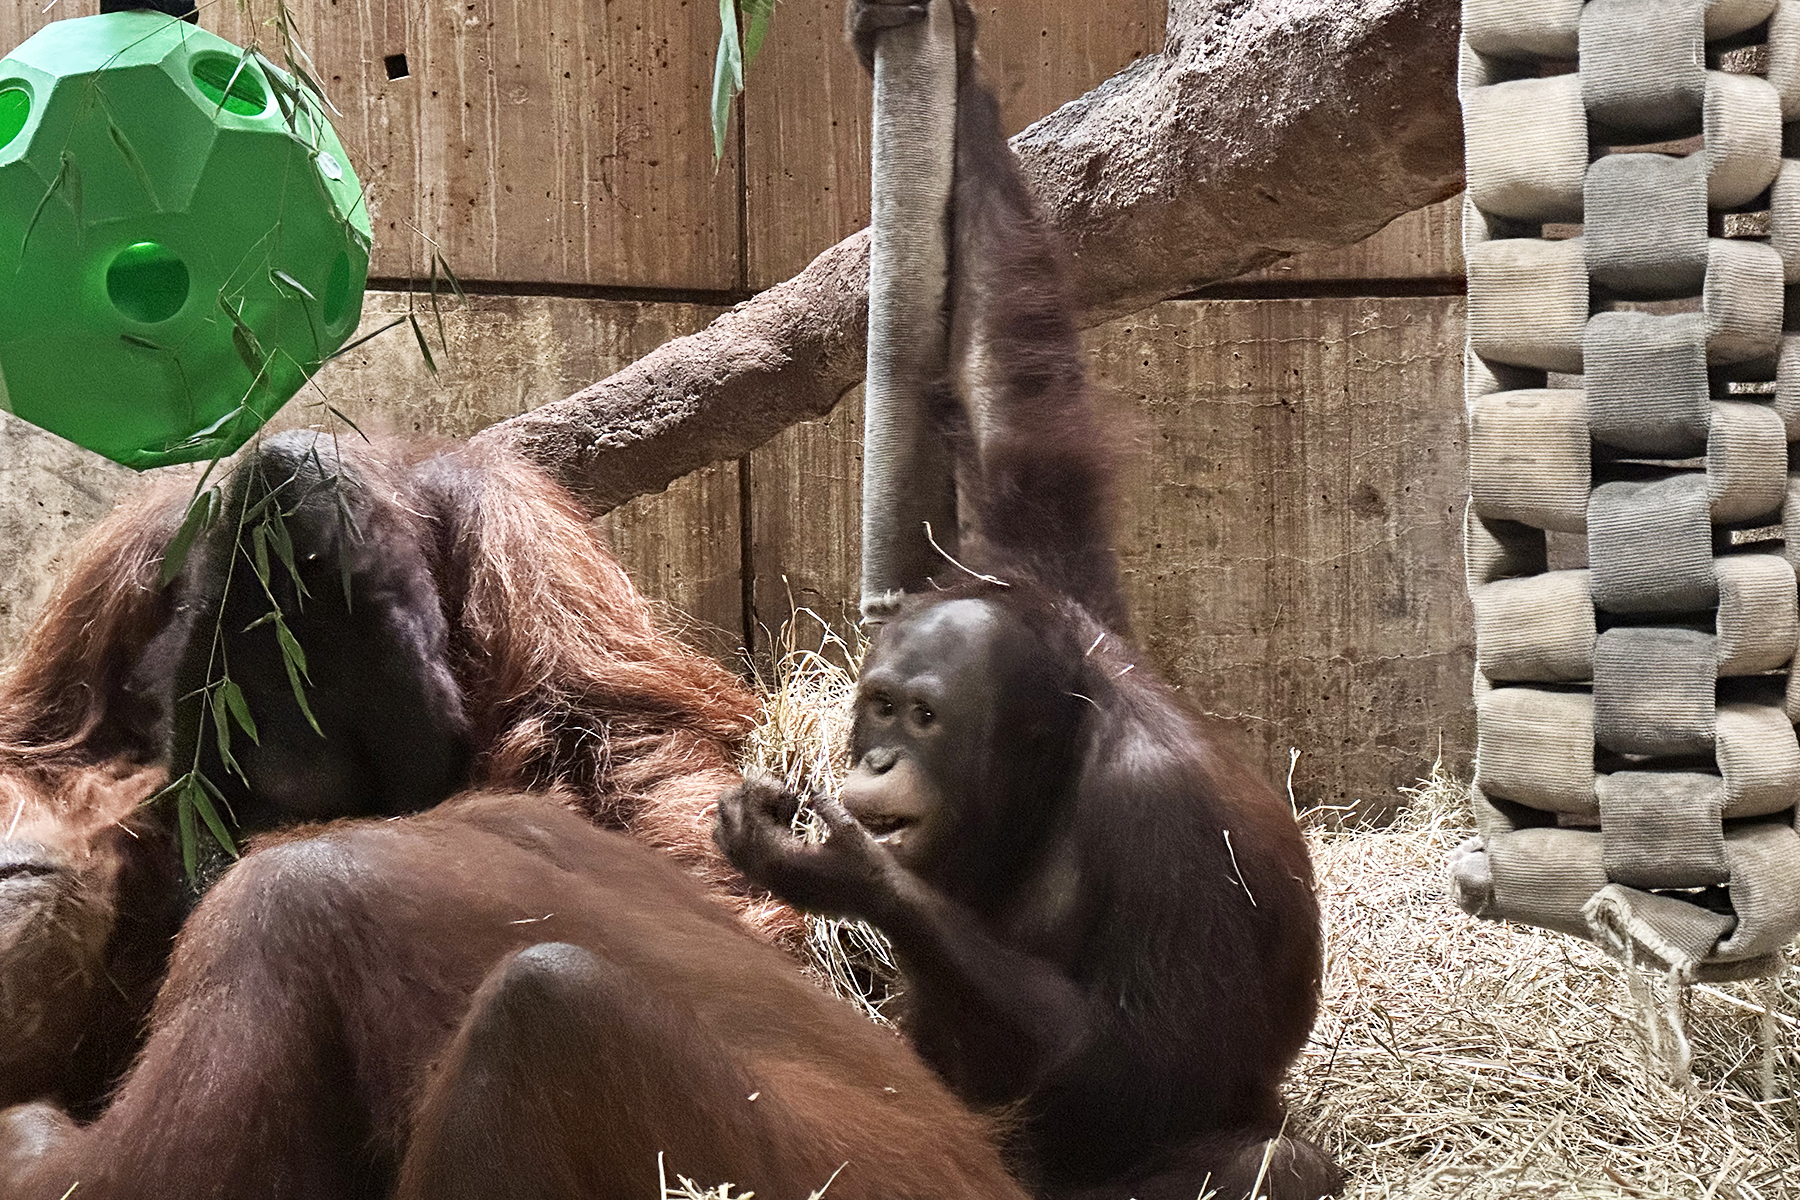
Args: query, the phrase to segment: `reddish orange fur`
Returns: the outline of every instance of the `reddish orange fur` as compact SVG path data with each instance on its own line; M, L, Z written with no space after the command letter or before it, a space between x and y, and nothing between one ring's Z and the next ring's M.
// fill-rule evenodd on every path
M737 778L732 756L755 719L756 701L733 675L658 630L650 609L572 498L538 471L501 453L393 442L354 446L343 441L367 487L384 502L383 535L421 539L453 634L453 667L476 725L475 787L560 792L598 825L621 829L679 861L766 939L793 942L802 927L794 913L747 887L710 840L714 798ZM81 1107L95 1101L128 1052L182 905L178 863L162 809L138 809L165 776L169 664L156 661L155 637L171 621L172 595L157 579L164 549L180 523L191 486L167 480L127 500L85 538L65 580L0 678L0 1047L0 1104L45 1090ZM92 1013L85 1028L50 1029L40 1015L50 996L64 1013ZM101 1046L123 1041L91 1064L70 1067L72 1044ZM53 984L44 982L42 963L71 963ZM128 966L133 980L117 988L107 982Z

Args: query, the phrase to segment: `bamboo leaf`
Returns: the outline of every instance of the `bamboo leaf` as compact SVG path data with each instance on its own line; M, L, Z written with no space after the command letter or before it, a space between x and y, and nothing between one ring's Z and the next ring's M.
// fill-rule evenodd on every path
M177 795L177 815L184 871L190 883L196 883L198 878L198 832L196 827L194 797L201 793L190 772L183 780L181 789Z
M78 161L65 149L62 153L63 169L66 173L65 192L73 214L77 239L80 239L85 228L82 179Z
M240 687L232 680L228 678L223 680L220 689L220 694L226 708L237 724L253 743L260 745L258 730L246 700Z
M263 520L265 514L274 508L281 494L287 487L297 481L297 471L267 490L261 498L244 512L240 522L246 527Z
M397 317L373 331L348 343L329 356L326 361L330 361L343 356L352 350L400 325L406 323L407 317L403 315Z
M57 175L52 180L37 204L27 225L21 241L19 254L22 259L31 237L45 209L55 194L65 186L71 159L65 150Z
M232 322L233 329L232 340L239 356L254 378L260 379L265 369L265 357L256 335L244 320L240 312L232 307L222 292L218 298L218 304Z
M370 439L349 416L331 404L326 405L327 412L337 419L341 421L366 442Z
M268 553L268 537L266 525L259 524L251 529L252 557L252 565L259 581L266 587L270 586L272 578Z
M120 337L126 344L135 348L161 353L169 353L170 349L151 340L129 332L121 332Z
M278 641L283 655L298 671L300 675L310 685L310 679L307 673L307 660L303 649L282 617L278 617L275 623Z
M224 440L228 434L232 425L249 411L245 406L240 404L207 426L174 445L170 450L187 450L202 446L215 440ZM221 451L221 457L230 452L230 448Z
M200 532L209 525L216 510L211 499L218 489L216 485L191 500L180 526L164 552L159 571L159 586L168 586L181 571L189 555L193 543Z
M230 98L232 89L244 70L252 51L246 48L240 53L238 61L221 94L213 115L215 120L223 109L226 100Z
M139 807L147 807L154 806L168 797L177 794L180 789L186 785L188 778L187 774L172 780L148 798L140 803ZM189 697L180 697L183 701L196 693L191 693Z
M243 632L247 633L279 619L281 615L278 610L271 610L258 618L245 627Z
M235 858L241 856L231 835L222 820L218 811L219 806L229 809L229 804L221 791L203 774L196 773L196 778L203 787L194 794L194 807L222 849Z
M448 346L438 292L438 266L441 258L434 253L431 265L429 292L429 302L434 315L442 349L448 356Z
M205 702L210 712L215 729L216 741L221 763L225 770L247 780L244 772L231 752L230 743L231 738L229 717L225 706L214 697L209 695Z
M305 696L305 686L311 682L306 677L306 666L304 652L284 621L277 616L275 624L284 664L296 704L314 731L320 736L325 736Z
M340 580L346 611L350 612L354 610L353 597L353 576L348 554L339 554L339 566Z
M296 61L288 64L294 74L317 101L323 105L331 108L333 112L338 111L326 95L322 87L308 70Z
M232 338L234 346L240 358L254 378L260 378L264 369L264 364L259 343L247 326L240 324L233 326Z
M113 142L128 165L137 181L151 201L152 205L160 211L160 202L151 177L145 166L123 132L111 119L109 113L108 120L109 133Z
M459 279L441 253L433 252L437 267L441 271L459 302L467 304L467 295Z
M743 44L743 59L746 70L756 60L765 39L775 7L775 0L742 0L743 10L748 17Z
M416 315L409 313L407 319L410 323L419 348L429 372L435 374L437 367L420 323Z
M333 491L337 508L339 530L345 550L352 543L361 541L361 532L341 486ZM340 552L338 556L340 576L346 611L353 611L353 583L351 557L348 553Z
M742 51L739 43L735 0L720 0L721 37L716 54L711 107L715 164L722 161L725 140L729 123L732 101L743 85L743 70Z
M269 540L279 560L288 572L302 600L310 595L298 570L291 538L278 509L267 523Z
M287 272L277 269L271 269L270 274L271 281L280 286L284 286L297 292L308 300L316 301L316 296L307 288Z

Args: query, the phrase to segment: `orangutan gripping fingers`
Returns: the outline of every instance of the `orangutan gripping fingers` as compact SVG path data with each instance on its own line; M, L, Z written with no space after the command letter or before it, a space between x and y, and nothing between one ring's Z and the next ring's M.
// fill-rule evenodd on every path
M759 772L720 796L715 841L735 866L784 897L806 896L805 906L817 912L873 919L870 899L893 894L890 877L897 868L884 848L834 799L815 800L815 809L824 819L831 835L821 846L802 842L791 825L800 800L773 777Z
M864 0L846 5L846 29L849 39L867 69L873 70L874 40L881 31L925 20L929 7L927 0ZM959 57L967 56L972 47L974 27L972 13L964 6L958 5L955 12L959 33Z

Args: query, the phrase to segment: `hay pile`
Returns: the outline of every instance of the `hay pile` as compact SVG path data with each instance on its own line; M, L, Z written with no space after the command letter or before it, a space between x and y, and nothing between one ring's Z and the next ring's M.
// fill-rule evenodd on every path
M763 701L761 721L748 740L741 766L774 774L803 796L816 792L836 793L847 771L852 695L867 641L845 642L822 618L801 609L784 627L773 669L758 682ZM884 938L862 922L808 916L810 970L826 987L853 1003L878 1022L890 1023L885 1009L897 990L898 970ZM804 805L795 819L795 828L810 842L823 840L824 824ZM821 630L816 649L796 645L802 624Z
M1793 1200L1800 1195L1800 1072L1800 971L1792 968L1775 985L1775 1055L1763 1052L1761 990L1748 984L1696 988L1691 994L1686 1027L1693 1044L1693 1093L1672 1088L1646 1067L1638 1006L1628 998L1620 969L1594 947L1562 935L1514 925L1472 921L1449 902L1442 868L1448 852L1470 833L1466 786L1434 774L1391 827L1309 831L1328 928L1324 1012L1289 1085L1298 1126L1337 1154L1354 1181L1348 1195L1366 1200L1631 1197L1635 1200ZM1773 1068L1775 1102L1761 1101L1767 1069Z
M1596 949L1563 935L1469 919L1450 903L1444 879L1445 856L1470 833L1466 787L1434 771L1395 822L1383 828L1334 828L1324 819L1306 822L1328 930L1323 1015L1289 1085L1295 1128L1335 1152L1352 1178L1346 1195L1357 1200L1458 1200L1630 1198L1634 1200L1800 1200L1800 968L1762 990L1747 983L1694 989L1685 1026L1693 1044L1693 1091L1671 1088L1646 1063L1638 1009L1627 994L1619 968ZM766 715L748 759L802 789L835 787L841 779L854 670L863 648L830 641L817 651L795 649L791 628L784 654L765 683ZM854 923L815 921L815 971L878 1018L893 970L880 939ZM1764 1053L1764 995L1774 997L1774 1055ZM1761 1100L1769 1074L1776 1101Z

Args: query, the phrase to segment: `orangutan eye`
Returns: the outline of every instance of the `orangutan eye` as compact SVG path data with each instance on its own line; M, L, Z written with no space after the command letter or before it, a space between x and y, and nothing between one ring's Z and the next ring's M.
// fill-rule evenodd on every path
M921 727L929 726L935 722L935 714L931 709L922 703L914 703L912 710L913 723Z
M895 714L896 708L889 697L878 695L870 699L870 706L875 715L882 718L890 718Z

